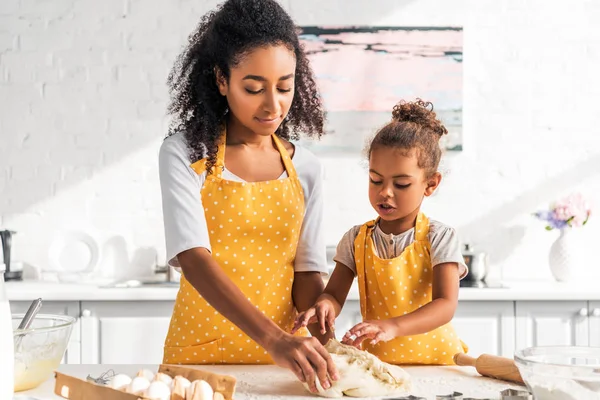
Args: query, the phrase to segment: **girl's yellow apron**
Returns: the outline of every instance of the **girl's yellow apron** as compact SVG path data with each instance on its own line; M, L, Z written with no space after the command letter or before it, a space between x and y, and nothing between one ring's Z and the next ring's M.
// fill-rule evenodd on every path
M427 238L429 230L429 221L425 215L420 213L417 218L415 229L415 241L406 248L400 256L392 259L381 259L376 255L372 234L377 221L372 221L363 225L355 241L355 254L360 297L361 313L364 320L378 320L387 319L407 314L432 301L432 287L433 275L430 256L430 244ZM373 346L366 341L364 348L386 362L394 364L453 364L453 354L466 352L467 348L459 339L452 325L448 323L428 333L410 336L399 337L387 342L380 342Z
M297 312L292 299L292 285L294 277L294 261L305 209L303 190L288 152L275 134L271 137L281 155L288 177L284 179L259 182L239 182L224 180L221 175L224 168L225 133L218 148L217 161L212 174L208 174L201 191L201 196L209 231L212 255L227 275L243 292L254 305L284 330L290 332ZM264 364L273 362L267 352L211 306L199 294L182 275L181 282L164 348L163 363L196 364ZM199 175L205 171L205 159L193 163L192 167ZM305 330L299 334L307 335Z

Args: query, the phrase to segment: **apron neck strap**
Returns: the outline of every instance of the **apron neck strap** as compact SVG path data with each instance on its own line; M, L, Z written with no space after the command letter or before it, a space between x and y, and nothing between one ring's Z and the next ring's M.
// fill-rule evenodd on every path
M283 144L280 139L276 134L272 134L272 139L281 155L282 161L286 170L288 177L292 178L296 178L297 174L292 161L290 157L289 153Z
M370 233L375 225L376 220L372 220L362 225L354 242L355 256L355 262L358 284L359 288L360 304L361 313L363 320L367 320L367 299L366 266L367 248L369 245L369 241Z
M429 220L424 214L420 212L417 217L415 228L415 240L422 241L428 240L429 226Z

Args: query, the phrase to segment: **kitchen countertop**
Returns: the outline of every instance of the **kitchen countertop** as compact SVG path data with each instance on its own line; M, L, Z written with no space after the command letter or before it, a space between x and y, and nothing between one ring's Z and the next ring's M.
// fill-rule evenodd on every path
M412 388L409 394L434 400L437 395L443 395L452 394L454 390L462 393L467 397L499 399L501 391L508 388L525 390L524 386L519 386L492 379L481 377L470 367L444 367L414 366L404 368L412 376ZM286 398L303 399L319 399L305 391L301 383L287 370L274 366L253 366L231 365L229 366L202 366L203 369L236 377L238 381L236 388L235 400L273 400ZM83 379L89 374L94 377L98 377L104 372L111 369L116 373L124 373L132 376L143 367L156 372L158 366L136 365L83 365L61 365L58 371ZM42 400L53 400L62 398L54 394L54 377L35 389L16 394L14 400L31 400L31 398Z
M6 287L9 301L31 301L39 297L47 301L173 301L177 293L177 287L108 288L104 288L94 284L77 284L57 283L38 281L25 281L21 282L7 282ZM600 292L595 282L576 284L567 284L555 282L529 281L521 281L519 282L507 282L498 288L460 288L459 295L459 301L538 301L553 300L558 301L581 300L600 300ZM348 296L348 300L359 300L357 286L355 282Z

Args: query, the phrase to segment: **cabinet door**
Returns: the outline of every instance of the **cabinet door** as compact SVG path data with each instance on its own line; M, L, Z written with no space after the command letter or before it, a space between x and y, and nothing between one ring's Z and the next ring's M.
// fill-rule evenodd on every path
M589 345L595 347L600 347L600 301L593 301L589 303Z
M516 344L519 349L533 346L556 345L577 345L588 346L589 340L588 301L569 301L565 302L551 301L517 301L516 306L517 325L516 330Z
M503 356L512 358L515 350L515 319L514 302L510 301L459 301L452 323L460 338L469 348L468 353L476 357L482 354L489 354Z
M79 302L49 301L42 302L42 307L39 312L43 314L51 314L66 315L78 318L80 313ZM74 325L71 334L68 346L61 363L70 364L81 364L80 333L80 323L79 318ZM20 314L25 314L32 303L28 301L11 301L10 303L11 313Z
M164 340L167 334L174 303L173 301L121 301L115 302L105 301L103 302L81 302L82 314L81 318L82 330L82 363L91 364L158 364L162 362Z
M341 340L345 333L355 325L361 322L362 318L360 310L360 302L357 300L347 300L343 307L341 312L339 316L337 317L335 325L336 330L335 332L337 340Z

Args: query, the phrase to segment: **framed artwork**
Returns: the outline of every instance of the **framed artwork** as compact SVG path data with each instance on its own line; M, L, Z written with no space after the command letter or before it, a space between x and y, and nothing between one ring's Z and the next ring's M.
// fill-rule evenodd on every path
M463 55L462 44L463 30L459 27L363 27L305 26L300 28L300 38L311 62L327 115L326 133L320 141L308 140L299 142L318 154L360 155L368 141L379 128L390 121L393 106L402 99L409 101L418 98L433 102L434 110L449 132L443 139L444 149L451 151L462 151L462 67Z

